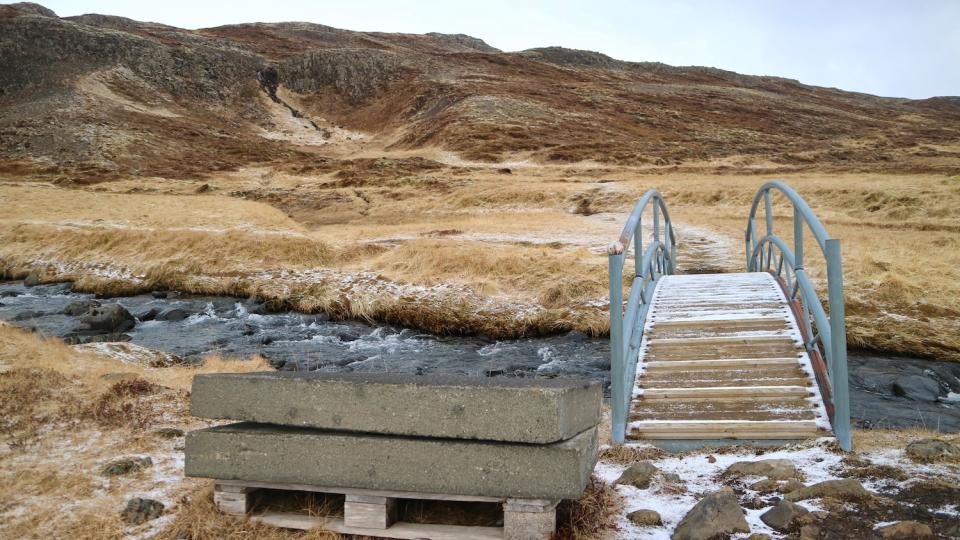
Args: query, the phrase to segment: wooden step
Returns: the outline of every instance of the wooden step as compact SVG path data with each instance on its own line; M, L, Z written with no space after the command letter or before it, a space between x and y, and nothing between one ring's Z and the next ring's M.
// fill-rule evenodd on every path
M799 365L796 357L775 358L728 358L709 360L683 360L649 361L644 363L643 367L647 373L663 370L680 370L685 371L699 369L713 369L723 367L737 368L764 367L776 368L782 366Z
M748 421L739 420L733 421L700 422L696 421L635 422L630 424L630 437L653 439L721 439L727 438L742 439L802 439L816 436L819 430L814 420L790 421Z
M790 386L764 386L742 387L699 387L677 388L651 388L642 390L643 399L672 399L676 398L689 399L734 398L756 398L781 397L785 399L805 398L810 395L810 391L806 386L792 385Z

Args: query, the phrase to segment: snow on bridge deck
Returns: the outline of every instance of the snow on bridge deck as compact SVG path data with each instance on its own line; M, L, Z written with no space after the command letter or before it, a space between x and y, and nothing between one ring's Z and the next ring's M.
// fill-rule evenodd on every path
M764 272L729 274L672 275L663 277L657 284L645 325L630 413L627 437L634 439L707 440L726 439L768 440L799 439L829 435L830 426L809 357L803 346L800 329L781 287L771 274Z

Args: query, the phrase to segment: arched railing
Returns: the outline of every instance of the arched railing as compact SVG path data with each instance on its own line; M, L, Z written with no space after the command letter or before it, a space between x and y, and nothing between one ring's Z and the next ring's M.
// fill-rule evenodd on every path
M633 391L636 367L646 314L657 282L661 276L672 274L675 270L676 258L676 238L667 208L661 195L655 190L649 190L636 204L624 228L618 241L608 247L608 257L610 293L610 318L612 437L615 444L624 442L628 412ZM626 309L623 302L623 273L631 242L633 241L634 275L631 281ZM652 204L652 234L650 244L644 249L642 216L647 206Z
M782 181L772 181L763 185L755 195L745 232L745 246L748 271L768 271L778 278L786 293L800 325L805 347L811 359L835 436L843 449L848 450L852 448L850 425L843 282L840 241L831 238L803 198ZM811 231L826 261L829 312L825 310L804 267L804 229ZM774 233L774 223L772 197L774 191L781 192L793 205L793 247ZM757 230L757 211L762 201L764 206L765 232L761 237Z

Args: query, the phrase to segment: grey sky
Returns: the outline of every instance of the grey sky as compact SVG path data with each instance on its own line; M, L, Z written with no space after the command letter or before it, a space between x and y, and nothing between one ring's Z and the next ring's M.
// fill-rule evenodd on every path
M510 51L552 45L600 51L618 59L662 62L674 65L706 65L749 74L775 75L798 79L802 82L888 96L922 98L940 95L960 95L960 0L842 0L635 1L560 1L489 0L469 2L450 0L405 1L375 0L339 0L335 2L300 0L268 0L219 2L196 0L166 0L158 2L129 2L114 0L40 0L62 16L92 13L117 15L189 28L197 28L244 22L307 21L353 30L422 33L428 32L463 33L478 37L501 49Z

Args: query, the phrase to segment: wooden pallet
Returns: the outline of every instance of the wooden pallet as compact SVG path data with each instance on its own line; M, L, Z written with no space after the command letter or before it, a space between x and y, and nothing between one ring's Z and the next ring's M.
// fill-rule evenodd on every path
M242 516L278 527L307 530L317 528L339 533L382 538L409 539L459 540L549 540L555 529L557 500L527 499L453 495L314 486L301 484L233 481L218 480L215 486L215 503L223 513ZM496 527L414 523L397 521L397 499L495 503L503 505L503 527ZM251 495L262 489L345 495L343 517L325 517L296 513L271 511L253 512Z
M655 292L645 325L627 437L634 439L689 441L693 440L714 441L728 439L759 441L801 439L825 435L825 413L795 315L776 280L768 273L665 276Z

